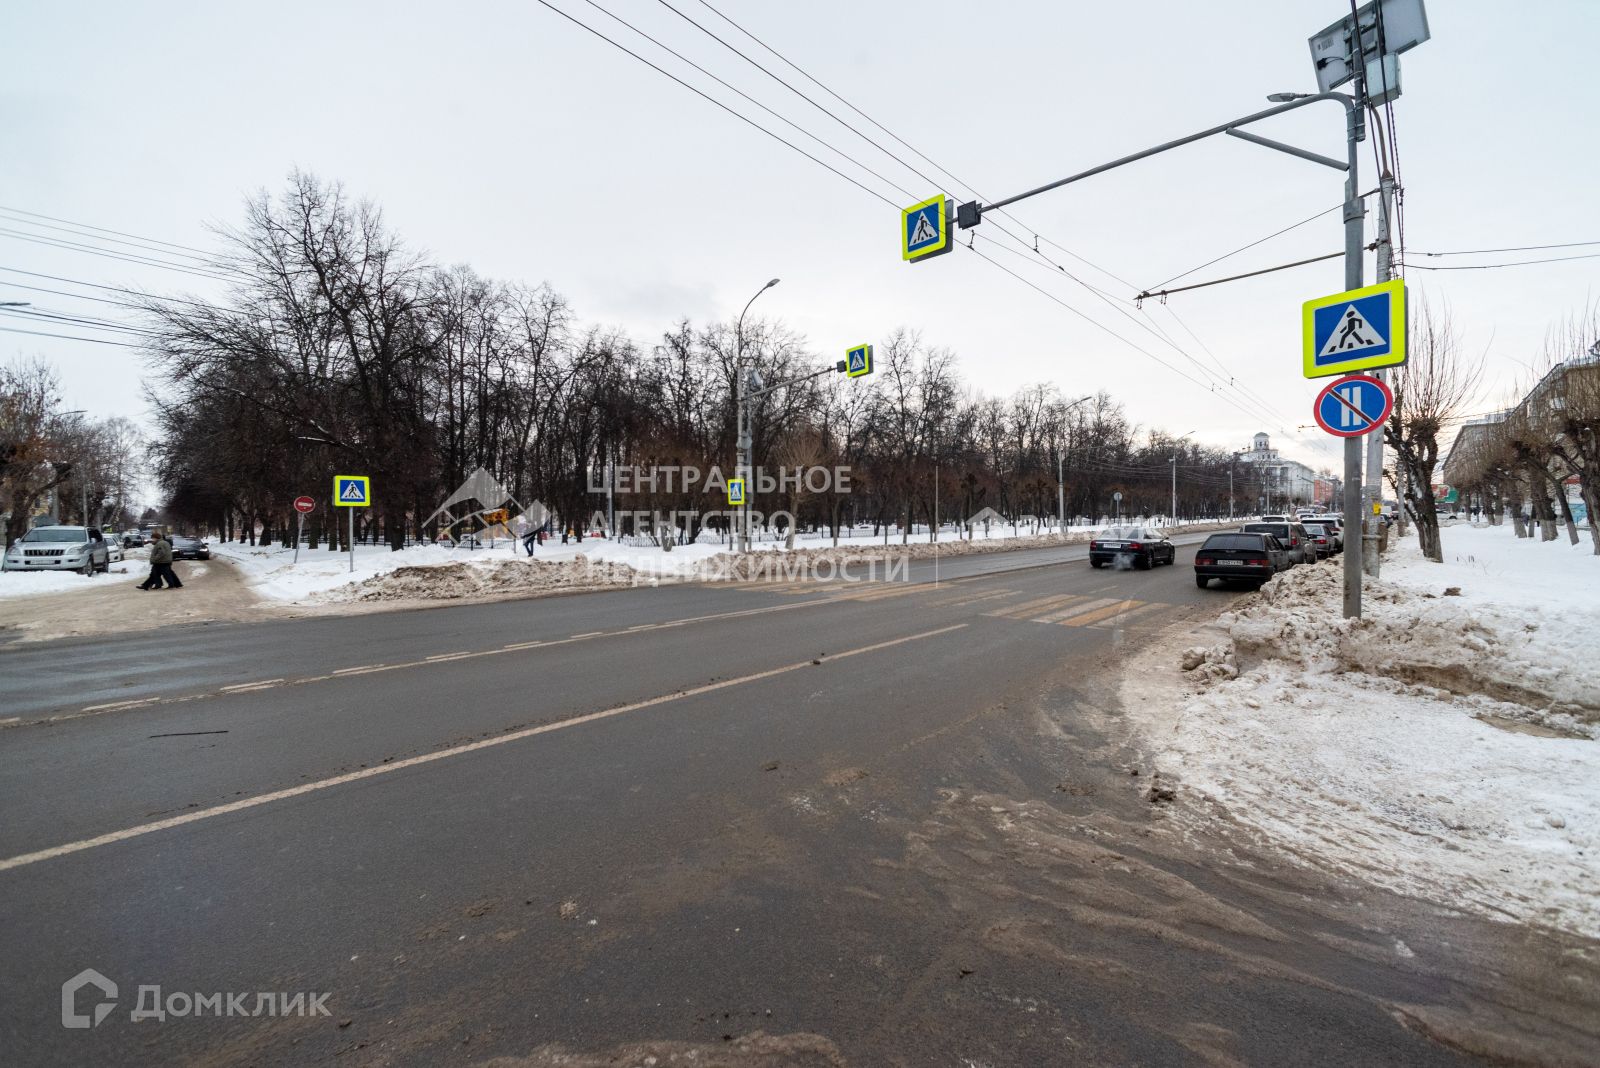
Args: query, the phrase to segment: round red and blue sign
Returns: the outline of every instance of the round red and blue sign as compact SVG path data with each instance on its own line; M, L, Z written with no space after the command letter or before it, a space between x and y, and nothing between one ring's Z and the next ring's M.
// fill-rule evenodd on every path
M1363 436L1382 426L1393 410L1394 400L1392 392L1384 382L1370 375L1354 374L1337 379L1322 388L1313 406L1313 414L1319 426L1330 434L1346 438Z

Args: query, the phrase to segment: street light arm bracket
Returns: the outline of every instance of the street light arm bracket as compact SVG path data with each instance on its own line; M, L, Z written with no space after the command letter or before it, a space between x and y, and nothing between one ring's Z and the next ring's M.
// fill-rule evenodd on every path
M984 205L975 203L958 207L957 220L959 226L964 215L975 220L980 219L983 212L1004 208L1031 197L1212 136L1234 130L1280 114L1323 101L1337 102L1346 110L1348 122L1359 123L1361 119L1353 98L1344 93L1331 92L1309 94L1207 129L1113 160L1019 194ZM962 208L972 208L971 213L964 213Z

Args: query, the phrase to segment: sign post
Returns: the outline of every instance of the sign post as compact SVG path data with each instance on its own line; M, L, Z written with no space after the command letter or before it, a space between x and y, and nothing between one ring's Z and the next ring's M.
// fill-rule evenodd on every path
M305 515L314 510L316 501L311 497L302 495L295 499L294 506L298 516L296 542L293 563L297 564L300 542L303 536L303 527Z
M354 509L372 506L369 476L343 475L335 475L334 480L334 506L348 508L349 524L349 569L352 574L354 570Z

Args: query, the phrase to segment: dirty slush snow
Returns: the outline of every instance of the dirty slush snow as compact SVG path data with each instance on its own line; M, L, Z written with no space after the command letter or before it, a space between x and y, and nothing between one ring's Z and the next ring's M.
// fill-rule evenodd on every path
M1178 783L1177 825L1192 831L1219 817L1273 842L1305 863L1355 873L1378 885L1500 918L1538 923L1594 937L1600 928L1600 659L1595 656L1600 624L1600 564L1584 545L1516 541L1508 528L1446 530L1444 565L1423 561L1414 541L1403 541L1385 556L1384 580L1367 583L1362 620L1341 619L1341 570L1337 562L1292 569L1220 617L1203 644L1168 651L1179 663L1154 675L1129 670L1123 700L1165 781Z

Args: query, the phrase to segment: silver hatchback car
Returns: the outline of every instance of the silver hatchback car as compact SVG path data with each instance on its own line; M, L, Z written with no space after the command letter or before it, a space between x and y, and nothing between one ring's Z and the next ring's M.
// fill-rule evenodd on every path
M107 543L98 528L78 526L43 526L34 528L9 546L0 560L0 571L71 570L79 571L86 575L109 570L110 555Z

